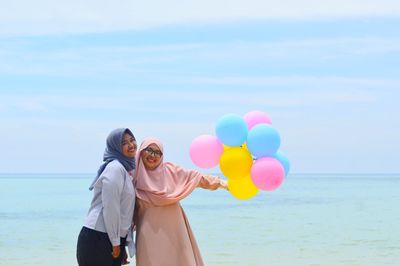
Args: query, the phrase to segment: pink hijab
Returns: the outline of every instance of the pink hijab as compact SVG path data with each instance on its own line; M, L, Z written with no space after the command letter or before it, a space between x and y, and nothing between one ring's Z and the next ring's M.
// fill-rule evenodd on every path
M143 162L140 157L142 151L150 145L155 143L163 153L163 144L157 139L148 138L143 141L137 153L137 166L134 178L137 197L156 206L163 206L175 203L189 195L199 184L202 174L194 170L186 170L181 167L168 162L163 162L163 157L161 157L161 163L155 170L147 170L145 167Z

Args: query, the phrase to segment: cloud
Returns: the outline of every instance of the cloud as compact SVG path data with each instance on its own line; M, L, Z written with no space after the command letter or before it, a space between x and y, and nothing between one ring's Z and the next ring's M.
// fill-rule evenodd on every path
M184 74L189 76L197 70L208 71L210 64L220 70L227 69L231 66L239 65L272 66L278 64L283 64L290 67L295 62L306 64L311 62L315 65L326 65L327 61L340 63L350 58L363 59L367 56L395 56L400 50L400 39L393 37L361 37L355 38L339 37L337 38L326 38L296 39L281 41L250 41L206 42L185 42L174 44L134 44L130 46L125 44L93 44L89 47L85 46L67 46L63 43L49 49L37 49L39 44L34 41L19 42L5 41L0 44L0 73L14 75L43 75L67 77L103 77L110 74L119 76L124 75L137 75L139 79L145 75L150 75L144 80L150 80L152 76L157 76L152 80L159 80L164 83L174 79L175 75ZM227 62L232 62L227 68Z
M328 89L337 88L348 89L352 87L361 88L380 88L395 89L400 86L400 80L387 79L357 78L333 76L275 76L259 77L255 76L240 77L236 76L234 77L225 77L209 78L205 77L193 78L189 78L186 80L194 83L220 85L238 85L261 86L283 86L290 87L294 89L299 87L304 89L304 87L313 88Z
M400 3L396 0L327 0L323 1L307 0L283 0L279 1L263 0L224 0L214 1L210 0L194 1L172 0L168 1L156 0L143 1L133 0L88 0L84 1L76 0L62 0L58 1L42 0L35 1L23 0L7 0L2 2L2 7L0 11L0 35L43 34L75 33L84 32L97 32L139 29L175 24L200 23L210 23L243 20L285 19L294 20L302 19L311 20L323 20L335 18L344 18L386 16L400 16Z
M238 109L237 103L240 103L240 109L249 110L257 106L265 106L269 108L316 106L331 104L341 104L372 103L379 100L396 90L400 84L400 80L388 80L336 77L282 77L230 77L218 79L206 78L197 78L190 81L194 83L204 83L237 85L256 84L262 88L238 89L233 88L225 89L216 89L192 90L175 89L131 90L98 91L95 95L91 93L87 94L81 93L70 94L56 93L35 96L3 95L0 100L0 109L7 113L28 113L33 114L48 113L47 115L58 112L67 112L74 116L71 112L75 112L75 116L79 120L79 112L90 111L98 118L102 120L102 113L110 114L124 112L128 114L146 111L168 115L180 114L182 110L189 108L198 115L203 114L212 114L224 109ZM277 86L285 85L287 88L277 88ZM83 117L83 119L91 119L91 117ZM270 90L266 87L276 87Z
M383 119L387 114L387 106L392 105L393 111L388 114L398 114L397 100L399 94L393 89L371 89L363 87L371 82L382 84L386 80L360 79L351 79L343 77L258 77L254 82L265 83L269 78L278 83L292 84L293 89L234 89L174 90L120 91L89 93L84 94L75 92L61 93L53 91L46 94L30 96L9 93L0 97L1 122L0 129L0 144L6 152L2 171L11 172L25 171L42 172L89 172L96 168L103 152L105 137L111 129L123 126L131 127L139 140L149 136L160 137L168 147L168 158L177 163L192 167L187 151L193 138L201 134L214 134L214 126L220 116L229 112L234 112L241 115L250 110L259 109L267 112L282 135L283 141L282 148L296 165L293 172L344 171L368 171L373 167L380 168L376 165L364 164L357 168L338 162L342 159L347 162L355 158L359 161L371 160L371 154L388 154L390 158L396 158L399 144L397 140L399 126L395 119ZM295 87L296 83L306 82L311 83L335 83L338 88L321 90L316 89ZM30 159L22 170L18 168L17 159L21 154ZM399 167L382 165L381 169L391 171ZM250 81L251 77L242 76L231 78L245 80ZM49 165L55 158L63 163ZM24 145L14 145L23 141ZM355 84L360 87L351 89Z

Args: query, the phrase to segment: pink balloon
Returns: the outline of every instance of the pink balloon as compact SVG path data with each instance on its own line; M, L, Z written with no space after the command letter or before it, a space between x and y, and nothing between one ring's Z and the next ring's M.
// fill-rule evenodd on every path
M244 119L246 122L249 130L253 127L258 124L263 124L261 123L268 124L272 124L272 122L269 117L265 113L258 111L253 111L249 112L244 115Z
M191 144L189 152L190 153L190 157L193 163L198 166L202 168L211 168L217 166L219 162L220 157L224 150L223 146L219 139L215 136L209 135L201 135L194 139Z
M268 157L264 157L257 160L253 165L251 169L251 178L253 182L259 189L269 191L275 190L277 188L281 185L284 179L285 173L284 169L281 163L277 160L273 158Z

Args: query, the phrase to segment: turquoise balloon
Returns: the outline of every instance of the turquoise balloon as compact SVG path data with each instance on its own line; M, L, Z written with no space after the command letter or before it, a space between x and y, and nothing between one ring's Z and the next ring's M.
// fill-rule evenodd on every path
M280 136L277 130L271 126L267 124L260 124L255 126L249 131L246 144L251 154L257 158L266 157L274 157L280 146Z
M278 151L275 155L274 157L281 163L283 167L285 172L285 176L287 176L289 172L290 168L290 163L288 159L282 152Z
M239 146L243 144L246 140L248 131L247 125L245 121L241 116L234 114L227 114L222 117L217 121L216 130L216 134L220 141L224 144L228 146Z

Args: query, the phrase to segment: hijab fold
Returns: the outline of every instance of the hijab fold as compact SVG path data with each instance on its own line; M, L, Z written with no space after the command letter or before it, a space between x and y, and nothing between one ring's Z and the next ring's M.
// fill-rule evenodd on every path
M114 160L118 160L124 167L128 172L135 169L136 165L135 158L130 158L123 155L122 150L122 142L124 134L126 133L130 135L135 139L135 138L131 131L127 128L119 128L114 130L108 135L106 143L106 148L104 152L103 159L104 163L98 168L97 174L90 187L89 186L89 190L93 189L95 184L106 167L110 162Z
M175 203L189 195L198 185L201 179L202 174L194 170L187 170L169 162L163 162L163 157L161 157L161 163L155 170L147 170L140 156L142 151L150 145L153 144L157 145L163 153L163 144L157 139L150 138L143 141L139 149L136 157L137 159L137 169L135 173L134 179L137 197L156 206L163 206Z

